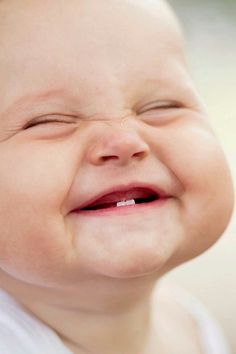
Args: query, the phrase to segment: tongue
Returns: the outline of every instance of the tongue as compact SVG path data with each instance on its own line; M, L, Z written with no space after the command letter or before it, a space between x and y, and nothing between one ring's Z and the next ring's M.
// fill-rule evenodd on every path
M101 198L97 199L96 201L89 205L87 205L84 209L83 207L84 210L93 209L98 209L109 208L117 206L117 202L124 201L134 199L147 199L154 195L155 194L151 191L146 189L141 189L135 188L137 189L133 189L126 192L121 192L111 193L106 195Z

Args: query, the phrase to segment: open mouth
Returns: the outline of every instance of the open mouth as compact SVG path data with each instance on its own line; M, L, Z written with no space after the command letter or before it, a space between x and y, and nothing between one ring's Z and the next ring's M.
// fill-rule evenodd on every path
M89 204L80 209L80 210L84 211L88 211L105 209L118 208L137 205L150 203L158 200L162 198L159 194L149 189L141 188L135 188L125 192L119 191L120 192L115 192L105 195Z

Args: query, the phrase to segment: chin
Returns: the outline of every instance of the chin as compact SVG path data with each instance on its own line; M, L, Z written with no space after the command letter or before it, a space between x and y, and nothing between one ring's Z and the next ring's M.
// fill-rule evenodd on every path
M159 255L149 252L145 254L143 251L140 255L138 252L134 254L126 257L110 257L109 260L104 260L92 265L95 270L96 270L96 274L108 277L120 279L125 278L132 278L141 277L152 274L156 273L157 275L162 273L163 268L166 264L168 260L165 255Z

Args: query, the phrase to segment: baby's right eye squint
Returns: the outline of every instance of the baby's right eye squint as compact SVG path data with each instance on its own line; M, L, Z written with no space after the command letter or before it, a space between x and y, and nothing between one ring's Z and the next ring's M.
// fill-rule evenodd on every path
M60 118L62 119L50 117L37 117L32 120L24 125L23 129L26 130L35 127L43 125L56 124L73 124L74 122L74 120L70 119L71 120L67 119Z

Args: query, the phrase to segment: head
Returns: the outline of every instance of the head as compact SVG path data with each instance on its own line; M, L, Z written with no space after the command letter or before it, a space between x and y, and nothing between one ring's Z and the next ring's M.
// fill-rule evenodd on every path
M23 1L9 0L0 2L0 91L1 95L0 116L0 267L2 276L42 287L75 287L84 279L139 279L148 274L160 275L177 265L198 255L215 243L225 229L232 211L233 197L231 179L223 153L213 132L187 70L184 54L182 36L176 19L167 4L161 1L133 0L73 0ZM126 199L133 199L134 187L141 193L144 185L146 191L155 190L161 201L148 204L94 212L80 210L92 200L114 190L132 190Z

